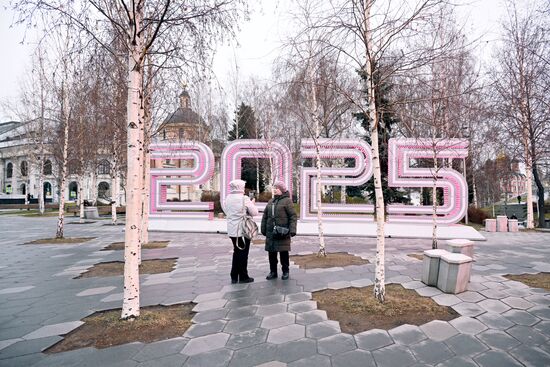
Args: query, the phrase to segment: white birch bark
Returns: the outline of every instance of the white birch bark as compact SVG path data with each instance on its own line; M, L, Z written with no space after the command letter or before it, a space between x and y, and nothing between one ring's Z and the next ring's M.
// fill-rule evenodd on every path
M475 176L474 174L472 180L473 194L473 203L475 208L478 208L477 193L477 188Z
M433 177L432 194L432 249L438 249L437 228L437 179L438 165L436 148L434 143L433 151L434 169L432 173Z
M117 144L118 140L118 131L115 126L115 130L113 136L113 147L112 145L113 153L113 161L111 167L111 220L113 225L117 225L117 212L118 200L119 188L120 184L118 178L118 148Z
M367 84L365 88L368 92L369 112L369 116L371 120L371 127L372 157L376 203L375 209L377 228L377 239L375 269L375 273L374 296L379 302L383 303L385 299L385 236L384 230L385 220L385 212L380 165L378 134L378 115L375 102L376 95L373 74L373 61L370 55L374 52L370 21L370 13L372 5L372 0L367 0L368 2L365 8L364 20L365 18L364 38L366 41L366 68Z
M56 238L64 238L64 217L65 195L66 186L67 166L68 148L69 126L69 110L68 99L65 91L63 86L62 89L63 111L64 127L63 150L61 169L61 177L59 191L59 202L58 221L57 225Z
M526 190L527 196L526 200L527 206L527 219L526 228L530 229L534 228L534 222L533 201L532 178L532 168L529 149L529 144L528 133L527 122L524 122L524 133L523 142L525 158L526 170Z
M83 196L83 192L84 192L83 188L84 184L83 174L84 173L80 174L77 183L78 181L78 198L77 202L79 207L79 222L82 223L84 222L84 213Z
M125 261L124 270L124 292L121 319L131 319L139 317L140 313L139 253L140 237L139 228L141 224L141 194L140 177L142 173L140 167L142 156L140 149L140 132L143 128L143 122L140 118L140 109L142 105L142 85L143 79L142 56L144 52L143 34L137 31L130 43L128 59L128 91L127 114L127 150L126 203L125 248L124 257ZM143 4L138 3L134 11L134 27L138 30L142 28L143 10Z

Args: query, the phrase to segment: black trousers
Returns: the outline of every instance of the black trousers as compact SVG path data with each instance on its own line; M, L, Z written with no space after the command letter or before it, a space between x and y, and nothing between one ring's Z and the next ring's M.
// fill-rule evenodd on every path
M282 251L278 252L269 252L269 257L270 271L274 273L277 273L277 263L278 265L277 255L279 252L280 256L280 260L282 268L283 273L288 273L289 271L289 252L287 251Z
M243 237L230 237L232 241L233 245L233 252L231 273L230 273L232 280L243 280L249 278L247 269L248 257L250 246L250 240L245 238L243 242ZM243 250L236 247L237 239L239 245Z

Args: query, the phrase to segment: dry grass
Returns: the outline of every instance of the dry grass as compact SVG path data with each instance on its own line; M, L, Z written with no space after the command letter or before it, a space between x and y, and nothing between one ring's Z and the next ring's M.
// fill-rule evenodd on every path
M415 253L411 254L408 254L406 255L412 258L416 258L414 259L421 260L422 262L423 258L423 254L420 254Z
M308 269L319 268L342 267L353 265L360 265L369 264L369 261L353 255L343 252L337 252L335 253L327 253L327 257L320 257L316 254L302 255L296 255L290 256L290 259L301 268Z
M192 324L191 320L194 314L191 310L194 306L193 302L169 307L159 306L141 307L140 317L132 321L120 319L121 313L120 309L99 312L83 319L84 324L65 336L63 340L48 349L45 353L56 353L88 347L103 348L137 341L147 343L181 336Z
M455 318L459 315L451 308L439 305L429 297L422 297L412 290L408 290L397 284L388 284L386 288L386 301L382 304L373 297L373 286L361 288L348 288L336 290L324 290L313 293L313 300L318 301L318 308L326 311L329 319L339 321L342 331L353 334L376 328L387 330L405 324L420 325L433 320L443 320L447 321Z
M170 241L152 241L145 244L142 244L142 249L153 249L164 248L168 245ZM125 244L124 242L114 242L108 246L103 249L102 250L102 251L113 250L124 250Z
M67 238L49 238L36 240L26 243L25 244L25 245L29 245L38 244L38 245L45 244L77 244L89 241L95 239L95 237L70 238L66 237Z
M508 279L516 281L521 282L531 287L536 288L541 288L550 291L550 273L542 272L535 274L527 274L515 275L509 274L503 276Z
M124 274L124 262L118 261L106 262L96 264L91 268L74 279L94 277L101 277L118 276ZM143 260L139 268L139 274L155 274L171 272L176 264L176 258L171 258L167 259L161 259Z

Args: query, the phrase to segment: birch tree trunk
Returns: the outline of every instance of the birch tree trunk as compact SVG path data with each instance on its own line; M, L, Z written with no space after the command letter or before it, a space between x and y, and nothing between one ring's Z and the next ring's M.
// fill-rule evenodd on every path
M121 319L132 319L140 316L139 254L140 248L140 237L139 228L141 224L141 180L142 172L140 168L143 156L141 151L142 145L140 139L143 122L140 118L140 110L142 106L142 94L143 76L142 59L144 51L143 33L136 32L130 43L128 59L128 91L127 114L127 150L126 205L126 210L124 266L124 292ZM143 10L143 4L138 2L134 11L133 28L142 30Z
M112 145L113 153L113 161L111 167L111 184L112 188L111 193L111 216L112 224L115 225L117 224L117 215L118 197L120 184L118 178L118 148L117 144L118 140L118 131L115 126L115 130L113 136L113 147Z
M438 167L437 154L436 149L434 144L433 158L434 162L433 180L432 191L432 249L438 249L437 228L437 177Z
M59 202L58 221L57 225L56 238L64 238L64 216L65 196L66 184L67 166L68 148L69 126L69 111L68 100L63 89L62 94L63 92L63 108L64 128L63 149L61 169L61 178L59 190Z
M142 234L141 243L144 244L149 242L148 224L149 216L149 208L150 186L150 180L148 179L150 176L150 151L146 145L144 148L144 161L143 168L142 191L143 210L142 217L142 227L141 236ZM140 257L140 264L141 262L141 255Z
M473 175L472 178L473 196L473 203L475 208L478 208L477 193L477 188L475 175Z
M526 170L526 177L527 181L526 183L527 197L526 201L527 205L527 221L526 228L530 229L534 228L534 221L533 204L532 177L533 176L530 155L527 122L524 122L524 135L523 141L525 158Z
M382 182L380 164L378 136L378 125L379 121L375 100L376 94L373 73L374 62L371 57L373 52L373 45L370 22L370 13L372 5L372 0L367 0L364 17L365 21L364 38L366 41L366 85L365 89L368 93L369 112L369 116L371 120L371 129L370 133L372 145L372 159L374 179L375 196L376 200L375 209L377 228L377 239L375 269L375 273L374 296L379 302L383 303L385 299L385 236L384 230L385 220L385 211L383 193L381 184Z
M44 188L43 190L44 182L44 155L45 154L41 153L40 164L39 162L38 168L39 172L38 177L38 185L39 187L38 192L38 196L39 212L42 216L45 212L45 211Z
M82 223L84 222L84 215L83 194L83 183L84 185L83 173L79 175L78 184L78 197L79 215L79 222Z

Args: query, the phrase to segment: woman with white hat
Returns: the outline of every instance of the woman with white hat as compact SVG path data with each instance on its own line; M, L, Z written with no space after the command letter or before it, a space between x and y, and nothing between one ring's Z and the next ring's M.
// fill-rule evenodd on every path
M241 224L244 216L247 214L251 216L257 215L258 211L255 205L255 201L244 195L246 181L237 179L230 182L230 194L226 197L225 204L225 212L227 220L227 232L233 243L233 253L231 273L231 283L249 283L255 280L248 276L247 266L250 243L250 239L244 238Z

